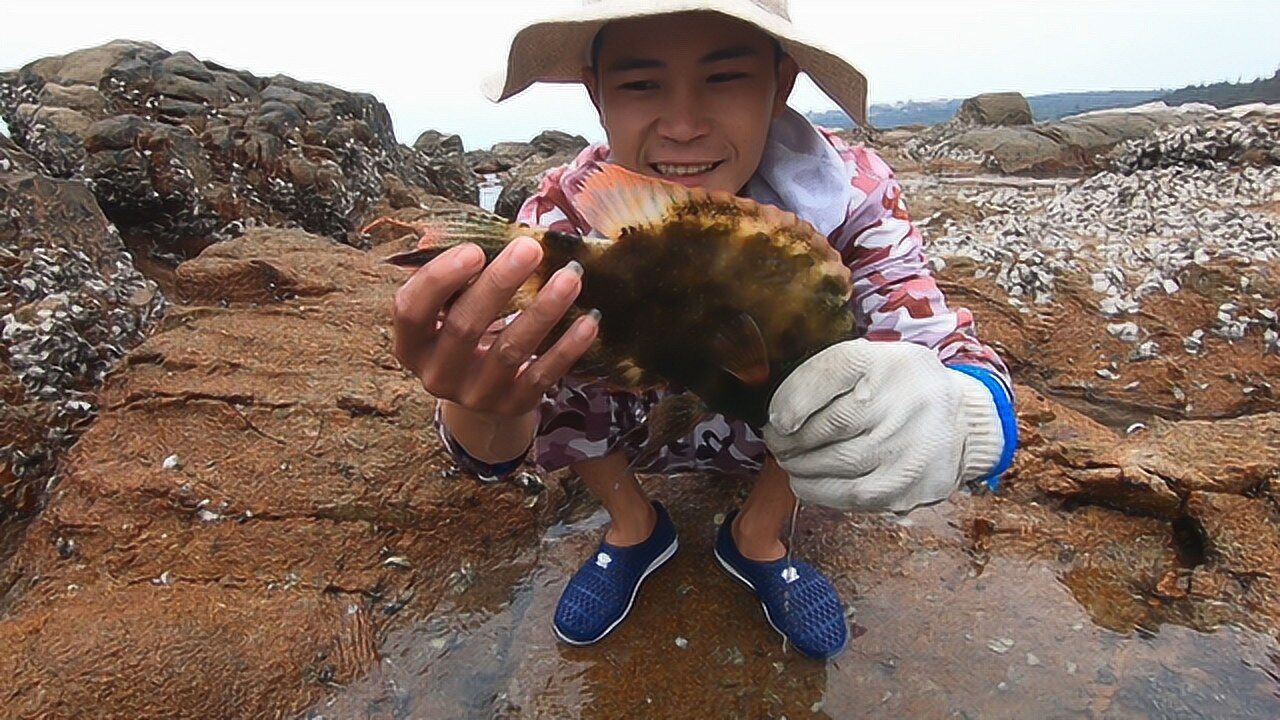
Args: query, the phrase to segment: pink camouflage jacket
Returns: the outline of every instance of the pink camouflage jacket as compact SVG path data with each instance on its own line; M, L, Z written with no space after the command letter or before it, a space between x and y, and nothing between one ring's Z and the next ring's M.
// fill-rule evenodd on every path
M988 370L1012 396L1008 370L994 350L977 340L973 316L966 308L949 308L926 263L920 230L910 221L900 187L890 167L874 152L862 146L850 147L831 131L813 125L793 110L775 122L759 169L742 194L793 211L823 232L851 270L856 327L865 328L868 340L914 342L934 349L944 364L976 366ZM544 397L540 409L540 424L532 447L535 464L543 472L620 451L632 459L644 439L645 432L628 433L642 423L649 409L668 392L664 388L639 395L609 390L601 384L568 376ZM717 414L698 425L688 437L671 444L635 470L641 472L711 471L727 475L751 475L761 468L767 451L758 429ZM609 158L609 147L600 144L587 147L569 164L551 170L517 214L520 222L585 235L592 230L574 209L573 189L584 174ZM489 479L515 471L520 461L492 467L469 457L446 432L437 414L437 427L445 446L462 468Z

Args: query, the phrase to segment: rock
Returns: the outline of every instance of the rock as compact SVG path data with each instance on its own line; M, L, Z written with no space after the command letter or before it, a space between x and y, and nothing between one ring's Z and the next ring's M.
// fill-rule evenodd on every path
M1112 168L1127 174L1142 170L1170 167L1196 167L1222 171L1248 166L1280 165L1280 115L1273 117L1265 116L1258 120L1248 121L1230 117L1213 121L1163 129L1149 135L1127 141L1112 152Z
M502 170L509 169L536 155L536 151L531 143L517 142L501 142L494 145L487 153L500 165Z
M1240 577L1265 579L1280 587L1280 515L1270 503L1241 495L1216 492L1192 492L1188 500L1187 514L1198 526L1206 542L1206 551L1209 560L1215 567Z
M189 256L211 241L233 237L252 224L290 224L349 243L361 242L355 231L394 183L474 201L474 182L463 168L459 154L430 155L396 143L387 109L372 96L278 75L265 78L203 62L189 53L171 53L153 44L118 40L102 46L36 61L18 70L0 74L0 114L9 124L15 141L56 176L87 179L106 214L127 238L144 237L178 259Z
M901 145L900 153L910 161L928 163L944 162L1010 174L1053 174L1077 176L1110 167L1113 161L1108 155L1125 141L1140 140L1161 129L1191 125L1236 116L1229 112L1217 112L1206 106L1170 109L1160 102L1134 108L1091 112L1052 122L1033 124L982 125L977 109L968 116L961 112L952 120L917 133ZM1269 115L1260 115L1251 122L1269 122Z
M456 135L445 135L433 130L428 130L420 135L414 144L413 148L426 156L430 175L434 180L441 195L454 200L474 204L478 201L477 176L468 163L461 138Z
M568 153L575 154L585 148L589 143L583 136L573 135L558 130L548 130L539 134L529 143L536 153L544 157Z
M495 206L496 213L513 221L522 204L537 188L539 183L548 171L573 160L575 154L567 153L548 157L535 156L508 171L502 177L503 187Z
M543 175L552 168L568 163L589 144L585 138L559 131L549 130L538 135L529 143L497 143L491 150L468 157L477 173L502 172L498 179L504 185L495 206L495 213L513 220L524 201L536 188Z
M0 623L0 639L9 650L0 659L9 698L6 709L17 717L259 717L296 716L334 685L352 682L362 676L376 660L374 629L376 619L360 602L338 594L287 592L265 593L257 589L205 584L178 578L173 587L137 585L104 592L99 588L71 591L63 601ZM56 685L56 694L39 691Z
M983 94L966 99L957 112L956 119L961 122L980 125L1008 126L1027 125L1033 123L1033 116L1028 102L1021 93L1013 92Z
M100 390L101 415L64 459L56 490L0 572L0 641L20 651L0 659L9 707L27 717L128 717L223 716L231 709L257 717L293 716L378 667L377 639L434 607L449 591L449 578L462 564L473 580L505 567L550 524L564 497L558 481L539 489L550 496L531 509L524 504L529 490L508 484L485 485L452 473L430 427L435 402L391 356L388 308L403 271L376 263L376 257L297 230L252 229L239 238L214 245L177 269L188 305L171 308L164 327L133 351ZM37 692L54 682L60 692Z
M434 130L427 130L420 134L413 147L423 152L442 152L460 156L465 154L463 142L459 135L447 135Z
M84 183L47 177L42 164L16 147L8 138L0 137L0 302L0 337L4 340L0 362L0 519L24 518L36 509L63 450L71 445L98 410L94 392L118 359L138 343L163 312L166 302L154 283L139 274L114 227L106 220Z
M478 175L494 174L509 169L511 165L501 160L491 150L478 149L465 152L465 161L472 171Z

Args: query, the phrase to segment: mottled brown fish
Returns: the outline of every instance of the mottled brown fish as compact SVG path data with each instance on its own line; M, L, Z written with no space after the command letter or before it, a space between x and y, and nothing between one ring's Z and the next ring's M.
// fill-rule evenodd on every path
M594 307L602 313L597 341L575 368L574 374L602 378L621 389L640 391L670 383L684 388L703 402L667 408L668 430L650 428L651 437L674 438L706 408L762 426L773 391L796 366L820 350L854 335L849 273L823 235L794 214L723 192L709 192L636 174L611 164L584 178L574 206L601 237L584 237L508 221L495 215L473 214L426 233L417 250L386 258L388 262L409 267L420 265L460 242L478 243L490 261L516 236L529 236L543 244L543 261L516 297L516 307L524 307L557 269L574 259L584 267L581 292L559 328L546 339L548 347L577 316Z

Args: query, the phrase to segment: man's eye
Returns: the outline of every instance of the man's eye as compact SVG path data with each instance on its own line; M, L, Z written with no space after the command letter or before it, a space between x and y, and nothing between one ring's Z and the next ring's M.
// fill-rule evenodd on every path
M650 90L656 88L656 83L649 81L631 81L633 82L624 83L619 86L622 89L626 90L641 91Z
M738 73L720 73L709 76L708 81L715 83L721 83L748 77L747 73L736 72Z

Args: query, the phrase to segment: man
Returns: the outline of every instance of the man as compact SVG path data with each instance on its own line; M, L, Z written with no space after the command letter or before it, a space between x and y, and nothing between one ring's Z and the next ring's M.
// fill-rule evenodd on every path
M584 315L541 357L531 353L578 295L581 270L575 263L555 273L530 307L505 321L491 322L542 257L537 242L518 238L486 269L478 247L457 247L414 274L395 297L396 355L440 401L437 419L442 441L466 469L495 478L515 471L531 448L543 471L570 465L611 515L605 538L564 589L553 624L558 637L569 644L594 644L626 618L644 578L668 560L677 549L676 531L662 504L648 501L633 473L699 470L756 476L743 508L728 515L719 532L714 554L719 564L756 594L771 625L808 656L826 660L844 649L848 635L842 604L829 582L812 565L790 558L781 536L798 498L845 509L902 511L943 499L963 481L993 480L1007 465L1017 442L1007 370L993 351L977 341L968 311L948 309L924 262L919 231L910 223L891 169L866 148L850 148L785 105L797 75L803 69L852 117L865 123L865 80L851 65L797 37L781 0L716 0L697 13L678 0L603 1L567 18L531 25L515 37L506 73L492 97L500 100L537 81L582 81L598 111L609 144L589 147L567 166L553 170L518 214L524 222L582 234L592 231L573 207L576 181L603 161L678 183L733 192L792 211L825 234L852 272L853 308L864 337L828 348L799 367L776 391L764 429L716 415L639 467L628 467L637 450L631 432L666 391L630 396L568 373L596 336L598 315Z

